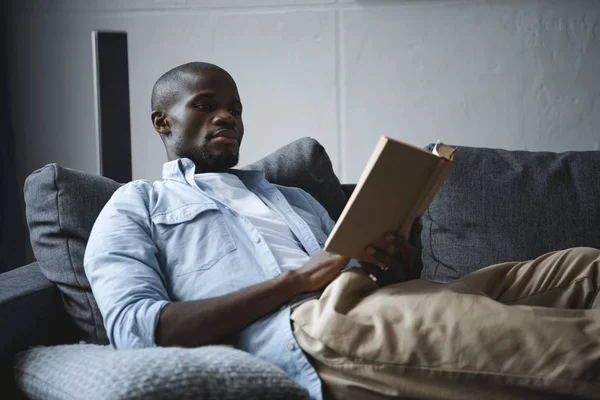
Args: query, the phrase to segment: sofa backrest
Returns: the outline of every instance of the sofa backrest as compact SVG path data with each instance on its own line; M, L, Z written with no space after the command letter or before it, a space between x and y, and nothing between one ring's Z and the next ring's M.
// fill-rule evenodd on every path
M451 281L483 267L501 262L529 260L548 252L572 247L585 246L600 248L600 151L584 151L560 153L513 151L458 146L454 169L425 214L423 220L422 244L423 278L441 281Z
M600 152L543 153L459 147L454 169L423 218L422 246L423 278L441 281L449 281L491 264L507 261L531 259L549 251L578 246L600 247ZM25 185L26 212L33 249L43 274L60 288L66 310L81 331L81 340L93 343L108 343L101 317L83 270L83 257L86 243L97 215L119 184L109 179L51 164L31 174ZM324 205L334 220L340 215L352 186L345 186L345 193L333 171L330 160L322 146L315 139L305 138L290 144L248 167L262 169L270 181L287 186L298 186L310 193Z

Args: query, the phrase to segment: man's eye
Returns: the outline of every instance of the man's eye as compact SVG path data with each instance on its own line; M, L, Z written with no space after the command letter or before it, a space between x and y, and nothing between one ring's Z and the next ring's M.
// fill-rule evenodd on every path
M238 117L241 116L242 112L241 110L234 109L230 109L229 111L231 115Z
M211 105L205 104L197 104L196 107L197 108L202 110L209 111L213 110L215 108Z

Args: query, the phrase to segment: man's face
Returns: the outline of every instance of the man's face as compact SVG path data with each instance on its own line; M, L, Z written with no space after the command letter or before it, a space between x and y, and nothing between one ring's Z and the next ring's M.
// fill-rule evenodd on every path
M182 85L182 93L173 105L167 114L170 125L170 133L163 138L170 159L187 157L195 163L197 172L222 172L236 165L239 158L239 149L244 132L244 128L242 120L242 106L235 82L229 75L219 70L207 69L196 75L190 75L187 84Z

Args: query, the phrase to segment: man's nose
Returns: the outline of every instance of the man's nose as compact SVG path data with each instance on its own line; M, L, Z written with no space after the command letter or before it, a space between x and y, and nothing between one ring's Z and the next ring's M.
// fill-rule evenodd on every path
M220 109L219 108L213 118L213 122L218 125L223 125L234 126L238 123L228 110Z

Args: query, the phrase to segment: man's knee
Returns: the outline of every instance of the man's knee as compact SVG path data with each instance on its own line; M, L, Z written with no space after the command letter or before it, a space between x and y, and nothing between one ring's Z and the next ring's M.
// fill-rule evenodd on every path
M589 247L575 247L564 250L564 252L579 259L591 262L597 261L600 262L600 249Z

